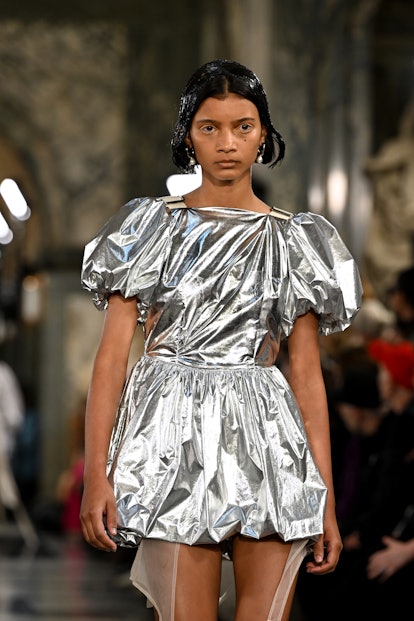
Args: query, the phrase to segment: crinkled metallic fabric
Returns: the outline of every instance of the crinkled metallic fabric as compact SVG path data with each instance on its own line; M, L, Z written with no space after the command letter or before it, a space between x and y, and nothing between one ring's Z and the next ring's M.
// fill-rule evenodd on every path
M115 290L127 297L136 296L145 331L145 354L131 370L120 404L108 458L108 476L113 483L119 512L118 543L135 547L142 538L156 538L190 544L220 542L238 532L257 539L276 532L285 540L316 537L323 529L326 489L311 454L300 413L291 389L276 363L281 339L289 335L296 317L312 309L319 315L321 335L346 329L360 306L362 293L358 268L334 227L323 217L308 213L293 215L287 220L246 210L212 207L188 209L162 199L142 198L127 203L85 248L82 276L83 287L93 292L96 307L106 309L108 296Z

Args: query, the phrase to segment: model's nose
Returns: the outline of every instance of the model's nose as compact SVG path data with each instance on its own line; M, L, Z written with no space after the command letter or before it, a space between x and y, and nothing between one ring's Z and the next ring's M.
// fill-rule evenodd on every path
M221 130L217 145L218 150L222 151L227 152L231 151L235 149L235 142L233 134L230 130Z

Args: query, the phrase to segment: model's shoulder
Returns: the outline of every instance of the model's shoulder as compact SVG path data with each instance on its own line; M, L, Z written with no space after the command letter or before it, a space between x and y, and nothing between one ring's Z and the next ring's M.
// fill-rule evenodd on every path
M108 234L115 231L126 232L130 234L131 230L136 230L144 228L148 230L152 227L157 227L161 221L167 221L171 215L167 204L161 198L153 196L139 196L131 199L120 207L109 219L104 225L99 234L105 233Z
M160 196L153 200L159 201L175 208L183 207L185 209L186 205L182 196L174 196L169 195L165 196Z
M172 206L171 203L177 203L183 198L179 197L138 196L131 199L123 205L118 212L118 217L137 218L146 213L159 213L163 212L165 213L169 212L169 207Z
M287 211L281 209L275 206L271 206L271 210L269 215L274 216L272 217L278 218L284 220L289 220L294 214Z
M143 206L160 205L166 203L168 197L146 196L136 196L124 204L121 208L131 208Z
M284 217L284 219L289 220L292 225L300 226L303 225L315 225L316 227L320 227L335 228L333 224L324 216L310 211L303 211L295 213L290 213L282 210L278 210L283 215L279 217Z
M319 217L323 218L323 217L313 213L307 211L294 213L287 211L275 206L271 206L269 214L275 218L288 221L293 224L309 223L310 221L314 221Z

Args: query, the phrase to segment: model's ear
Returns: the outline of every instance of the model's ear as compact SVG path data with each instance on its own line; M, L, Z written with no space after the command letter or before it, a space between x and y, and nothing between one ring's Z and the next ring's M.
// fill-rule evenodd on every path
M262 124L261 137L263 143L264 143L266 139L267 135L267 130L265 126L263 125Z
M188 148L193 148L192 142L190 136L188 132L185 138L185 142Z

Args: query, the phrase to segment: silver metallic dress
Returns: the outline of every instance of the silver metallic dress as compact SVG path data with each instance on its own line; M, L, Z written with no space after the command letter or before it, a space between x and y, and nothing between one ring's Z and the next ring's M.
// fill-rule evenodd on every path
M324 217L309 213L292 215L276 211L266 214L241 209L216 207L186 208L180 197L133 199L116 213L85 248L81 284L92 293L96 308L105 310L110 292L119 292L126 297L136 296L145 335L145 353L130 371L119 406L108 458L108 475L114 487L119 512L118 544L136 546L143 537L190 544L220 542L239 532L257 539L276 532L285 540L312 538L323 532L326 489L312 456L296 400L284 376L275 364L282 339L288 336L297 317L312 308L319 316L320 333L324 335L347 328L361 303L361 284L356 264L334 227Z

